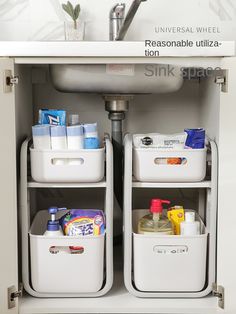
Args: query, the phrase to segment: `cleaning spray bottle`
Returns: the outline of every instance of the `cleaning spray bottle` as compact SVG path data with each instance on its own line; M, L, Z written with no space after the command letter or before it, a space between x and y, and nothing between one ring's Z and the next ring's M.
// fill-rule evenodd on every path
M163 208L162 204L170 204L170 201L166 200L156 199L152 199L151 202L150 210L150 214L146 215L142 218L140 220L138 226L138 233L141 234L157 233L159 235L171 235L173 234L172 225L170 221L163 214Z
M48 210L49 214L51 215L51 219L47 221L47 229L44 234L44 236L52 237L63 236L64 236L63 232L59 223L59 220L56 220L56 214L59 210L63 210L60 208L60 209L57 207L50 207Z

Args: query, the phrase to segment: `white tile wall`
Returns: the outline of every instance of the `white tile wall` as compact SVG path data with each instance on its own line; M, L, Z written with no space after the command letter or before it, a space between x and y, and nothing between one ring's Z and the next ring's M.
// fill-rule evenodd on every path
M131 26L126 38L128 40L140 40L148 38L153 39L167 39L186 38L201 39L208 38L213 39L232 40L236 39L236 0L152 0L148 0L142 4ZM64 25L65 15L61 8L61 3L67 0L0 0L0 40L64 40ZM111 6L117 2L109 0L79 0L82 8L81 18L86 21L87 26L86 31L86 40L107 40L109 31L108 17ZM186 26L190 27L201 26L219 26L221 34L160 34L155 33L155 26ZM129 6L132 0L122 0ZM72 3L77 3L78 0L71 0Z
M24 22L29 21L30 14L29 7L29 0L0 0L0 20L3 21L11 23L11 22L15 21L20 22Z

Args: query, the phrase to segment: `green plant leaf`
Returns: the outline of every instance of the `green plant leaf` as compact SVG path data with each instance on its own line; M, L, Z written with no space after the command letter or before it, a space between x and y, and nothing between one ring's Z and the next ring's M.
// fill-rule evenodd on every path
M74 17L76 21L79 17L80 11L81 11L80 4L77 4L74 10Z
M67 4L62 4L62 7L67 14L74 20L74 10L72 5L68 0Z
M66 4L62 4L62 7L64 11L68 14L69 14L69 12Z
M73 16L72 16L70 11L66 5L64 3L62 6L65 12L73 19Z
M73 15L74 12L74 8L71 2L69 1L67 1L67 6L72 13Z
M80 4L77 4L75 7L75 9L70 1L67 1L67 4L62 4L62 7L65 12L72 18L75 23L79 17L81 9Z

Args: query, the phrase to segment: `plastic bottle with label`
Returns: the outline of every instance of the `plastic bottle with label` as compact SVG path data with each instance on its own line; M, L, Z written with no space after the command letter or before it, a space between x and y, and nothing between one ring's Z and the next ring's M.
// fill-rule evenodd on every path
M64 236L63 232L59 223L59 220L56 220L56 213L60 210L56 207L50 207L48 210L49 214L51 215L51 219L47 221L47 229L44 234L44 236L51 237L53 237Z
M51 126L51 146L52 150L59 150L57 151L66 150L67 148L66 126ZM55 165L63 165L67 164L67 160L62 158L55 158L51 161Z
M67 144L66 131L66 127L64 126L51 126L51 144L52 150L63 150L67 149Z
M180 234L183 235L188 236L192 236L199 235L200 233L200 222L195 220L195 212L191 211L187 212L185 212L185 221L181 222L180 227Z
M98 149L100 144L98 136L97 127L97 123L92 123L94 124L85 124L83 125L84 129L84 148L87 149Z
M84 148L84 139L83 126L81 125L74 125L72 126L68 126L67 129L67 141L68 149L71 150L79 150Z
M34 125L32 127L33 143L34 149L44 150L51 149L50 129L50 126L48 125Z
M138 224L138 233L141 234L157 233L159 235L171 235L173 234L172 225L168 218L163 215L163 204L170 204L170 201L166 200L158 199L152 199L151 202L150 210L150 214L146 215L142 218L140 220Z

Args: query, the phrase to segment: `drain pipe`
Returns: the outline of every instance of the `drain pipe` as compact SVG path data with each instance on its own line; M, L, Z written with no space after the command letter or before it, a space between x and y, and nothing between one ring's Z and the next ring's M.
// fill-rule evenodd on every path
M122 122L125 118L125 112L127 112L129 107L129 101L134 97L131 95L115 95L104 95L105 105L105 110L109 112L108 116L111 121L111 127L112 141L114 154L114 192L118 203L120 208L123 209L123 139Z

